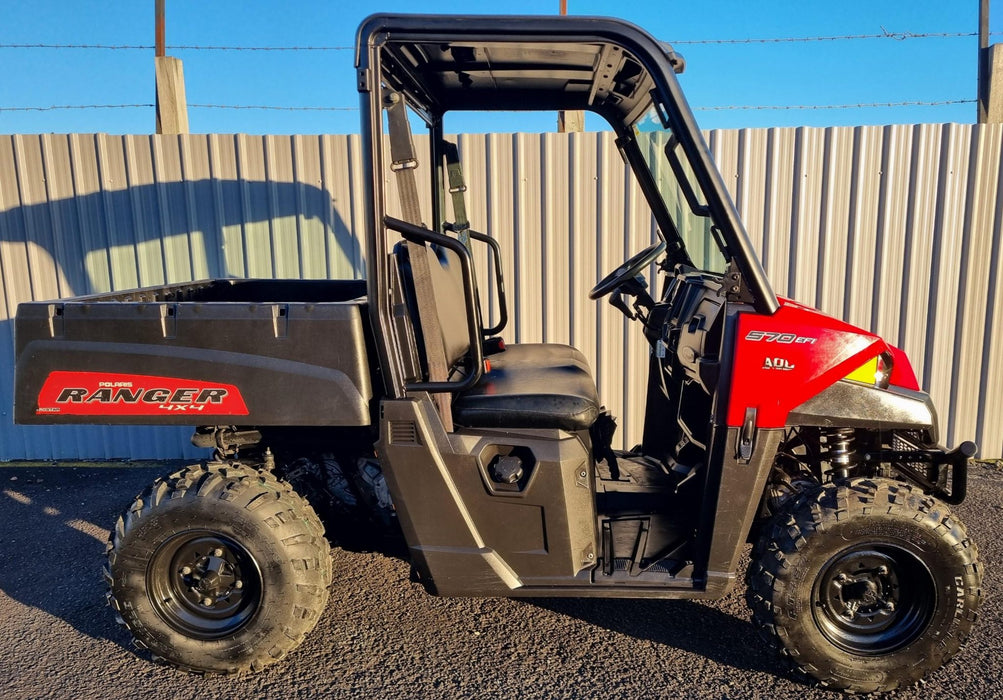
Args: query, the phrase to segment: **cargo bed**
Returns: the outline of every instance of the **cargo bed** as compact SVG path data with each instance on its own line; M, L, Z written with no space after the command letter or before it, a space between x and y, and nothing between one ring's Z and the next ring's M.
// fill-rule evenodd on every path
M64 423L295 426L322 425L358 426L371 424L372 384L368 362L366 283L360 280L237 280L221 279L19 305L16 318L16 354L15 421L23 424Z

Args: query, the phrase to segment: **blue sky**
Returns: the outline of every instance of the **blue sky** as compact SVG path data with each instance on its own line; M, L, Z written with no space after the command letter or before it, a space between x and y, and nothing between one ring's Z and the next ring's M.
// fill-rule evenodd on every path
M891 39L755 44L677 44L688 63L681 81L702 127L808 126L975 121L975 105L798 111L704 111L708 107L728 105L815 105L974 99L976 88L976 37L895 40ZM260 105L345 107L345 111L311 112L190 108L191 132L306 133L353 133L359 128L351 51L233 52L171 49L168 53L183 59L189 104ZM977 2L884 2L848 0L842 2L698 1L628 3L568 0L569 14L616 15L638 24L665 41L877 34L883 31L926 33L977 31ZM558 0L497 2L442 0L359 2L303 0L167 0L167 45L288 46L351 46L358 23L372 11L539 14L557 12ZM0 107L154 102L153 50L0 49ZM153 1L3 0L0 10L0 44L153 44ZM151 133L154 123L153 108L34 112L0 111L0 133L74 132ZM552 131L553 114L520 117L520 131ZM1003 32L1003 9L998 2L990 30ZM496 124L472 120L462 130L489 130ZM509 118L501 130L514 129Z

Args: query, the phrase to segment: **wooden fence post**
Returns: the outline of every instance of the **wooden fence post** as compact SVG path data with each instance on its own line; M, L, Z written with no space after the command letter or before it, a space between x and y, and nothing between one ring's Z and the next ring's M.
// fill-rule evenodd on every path
M157 134L185 134L189 133L185 87L182 60L166 56L165 4L167 0L155 0L155 78L156 114L155 125Z
M155 57L157 105L156 110L156 134L189 134L189 127L182 60L167 56Z

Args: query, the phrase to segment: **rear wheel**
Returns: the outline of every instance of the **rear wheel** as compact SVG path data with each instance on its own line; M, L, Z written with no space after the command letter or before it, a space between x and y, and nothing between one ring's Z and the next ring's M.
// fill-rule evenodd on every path
M882 479L858 479L842 485L828 485L796 499L775 517L756 546L749 572L747 598L760 633L795 665L827 686L859 692L885 691L915 683L950 659L967 639L981 599L981 574L975 545L968 540L964 527L944 505L903 483Z
M332 566L322 527L312 508L287 485L268 473L233 464L191 466L153 483L120 518L110 540L106 573L110 603L141 648L147 648L160 660L189 670L223 673L257 670L277 660L296 647L315 625L327 599Z

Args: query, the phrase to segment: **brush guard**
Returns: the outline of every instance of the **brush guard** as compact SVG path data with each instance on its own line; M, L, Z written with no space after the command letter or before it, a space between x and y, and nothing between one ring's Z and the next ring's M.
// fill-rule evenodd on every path
M977 452L977 445L970 441L965 441L954 450L948 451L941 448L925 449L887 450L871 451L864 454L864 462L890 463L904 475L932 495L952 505L960 504L967 496L967 474L968 462Z

